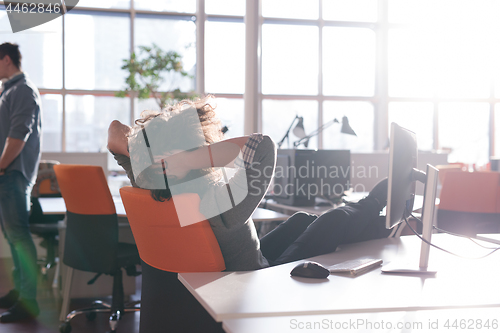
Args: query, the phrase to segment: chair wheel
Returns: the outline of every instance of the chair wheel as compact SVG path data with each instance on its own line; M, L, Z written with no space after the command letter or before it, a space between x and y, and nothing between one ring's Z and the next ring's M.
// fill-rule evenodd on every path
M96 312L88 312L85 314L88 321L92 321L95 320L96 316Z
M118 324L118 320L119 320L121 316L119 311L115 312L117 313L112 313L110 317L109 318L109 323L111 330L110 332L112 333L116 332L116 328Z
M59 327L59 332L62 333L70 333L72 329L70 324L69 322L66 322L62 323Z

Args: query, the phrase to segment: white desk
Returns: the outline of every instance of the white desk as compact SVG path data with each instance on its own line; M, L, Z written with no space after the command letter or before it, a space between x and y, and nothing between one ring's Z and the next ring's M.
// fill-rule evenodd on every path
M112 285L112 277L108 276L104 276L100 278L91 286L87 286L86 282L92 278L96 274L87 272L78 272L73 275L73 284L76 286L84 285L84 288L72 288L71 293L71 297L96 297L109 294L109 291ZM119 220L118 224L120 228L119 235L120 242L134 243L135 242L127 220L126 219L126 213L122 201L120 197L113 198ZM38 198L44 214L50 215L66 213L66 206L63 198ZM254 222L263 223L286 220L288 215L265 209L257 208L252 217ZM125 295L129 295L135 293L135 277L124 276ZM62 256L64 250L65 222L60 222L59 232L60 236L59 252ZM69 304L66 302L64 307L61 312L61 321L67 313ZM62 270L62 280L65 281L66 270ZM56 278L53 284L54 289L59 286Z
M498 278L500 274L500 252L484 259L475 261L457 258L433 248L431 251L430 262L437 265L439 271L436 277L432 278L382 274L379 268L355 278L332 275L327 279L311 279L290 277L289 273L297 263L291 263L251 272L183 273L179 274L179 279L204 307L216 321L241 318L380 312L399 311L409 311L466 307L483 307L500 306L500 296L498 292ZM382 239L341 246L336 252L312 258L326 267L349 259L368 258L382 258L386 264L398 258L403 258L417 264L420 250L420 240L414 236L406 236L395 239ZM483 254L486 250L478 247L468 240L439 234L433 237L433 243L469 256Z
M500 308L496 307L488 308L471 308L436 310L408 311L381 312L373 313L324 315L247 318L223 320L223 328L228 333L270 333L317 332L336 332L340 331L359 332L411 332L497 332L500 326Z
M64 200L62 197L57 197L55 198L38 198L41 207L44 214L51 215L66 214L66 208ZM121 217L125 217L126 215L125 210L121 198L117 197L112 197L115 204L117 215Z
M65 203L63 198L39 198L40 204L44 213L49 215L62 214L66 214L66 208ZM267 209L257 208L251 218L256 222L262 222L283 221L287 219L289 215L287 215ZM113 197L118 217L126 217L126 213L121 199L120 197Z

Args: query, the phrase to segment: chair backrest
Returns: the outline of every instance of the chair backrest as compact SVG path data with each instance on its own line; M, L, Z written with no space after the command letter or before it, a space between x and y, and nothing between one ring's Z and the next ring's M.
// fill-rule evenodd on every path
M52 214L48 215L44 214L38 199L40 197L61 197L61 195L57 182L53 166L60 163L57 161L51 161L41 160L39 165L37 177L35 185L33 187L31 195L31 210L29 220L30 225L37 224L45 224L56 223L59 221L64 219L64 214L60 215L61 214L54 215ZM32 233L34 230L32 227Z
M453 163L455 164L440 165L436 165L436 167L439 171L439 176L438 174L440 184L443 185L445 177L449 172L452 172L465 171L462 165L458 163Z
M200 199L197 194L190 193L173 196L173 199L161 202L153 199L149 190L134 188L129 186L120 188L120 193L141 259L147 264L160 270L172 272L196 272L221 271L225 269L225 265L219 245L207 220L199 211ZM200 222L181 228L175 206L182 207L186 212L197 215Z
M478 213L500 213L500 173L496 172L473 172L451 171L447 173L442 186L440 197L439 209L454 211Z
M69 266L80 270L110 274L116 269L117 263L118 239L118 224L115 206L102 167L85 165L69 165L62 164L53 166L61 192L66 205L66 222L65 245L63 262Z
M41 160L38 169L37 178L32 190L32 197L41 197L45 196L49 197L54 196L60 196L60 191L58 186L57 181L53 167L56 165L61 164L57 161L53 160Z
M437 213L437 220L438 226L442 229L457 233L468 235L475 235L479 233L496 233L500 232L500 173L494 172L475 172L449 171L446 176L443 183L440 195L440 201Z

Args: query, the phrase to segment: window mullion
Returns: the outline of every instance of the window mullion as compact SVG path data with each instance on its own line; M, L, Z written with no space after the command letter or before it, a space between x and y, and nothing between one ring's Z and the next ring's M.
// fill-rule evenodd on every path
M260 126L259 121L260 100L259 96L260 92L259 85L261 77L260 72L259 61L260 53L259 55L260 36L259 31L261 30L260 15L260 1L246 0L245 31L245 71L244 116L245 114L244 134L250 134L259 131Z
M196 91L200 94L205 94L205 63L204 59L205 49L205 24L207 16L205 10L205 0L197 0L197 8L196 31Z
M129 0L131 1L130 6L131 6L130 11L130 54L134 53L135 45L134 32L135 34L135 16L136 12L135 11L134 0ZM134 101L135 99L133 95L129 95L130 101L130 123L131 127L134 123L135 117L135 103Z
M378 16L378 30L376 27L376 64L377 68L376 72L375 95L378 98L375 106L374 125L374 150L378 150L383 148L389 135L388 116L388 105L389 101L388 86L388 6L386 0L379 1Z
M319 46L318 53L318 128L322 127L323 121L323 100L324 102L323 93L323 32L324 22L322 12L323 4L323 0L319 0L319 18L318 23L319 33L318 48ZM318 148L321 149L323 148L323 133L318 134Z
M61 148L62 152L66 152L66 100L65 71L65 15L62 15L62 21L61 19L62 29L62 92L61 90L62 96L62 121L61 142Z

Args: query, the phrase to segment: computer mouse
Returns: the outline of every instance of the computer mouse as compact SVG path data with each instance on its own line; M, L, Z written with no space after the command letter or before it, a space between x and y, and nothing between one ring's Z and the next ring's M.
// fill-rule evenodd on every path
M293 276L311 278L319 278L323 279L328 277L330 274L329 270L317 262L308 261L299 264L289 273Z

